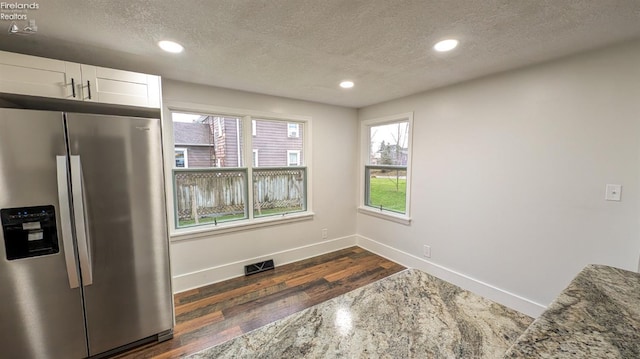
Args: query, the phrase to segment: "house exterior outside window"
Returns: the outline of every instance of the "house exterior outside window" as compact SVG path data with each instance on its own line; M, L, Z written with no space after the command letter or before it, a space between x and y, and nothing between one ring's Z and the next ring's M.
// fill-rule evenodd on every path
M290 166L299 166L300 164L300 150L287 150L287 155L288 161L287 165Z
M214 116L194 114L187 120L173 122L174 136L174 147L185 149L186 159L189 168L232 167L242 167L241 149L242 145L240 132L242 119L238 117L222 116Z
M259 150L257 149L253 149L252 152L253 156L252 157L252 167L258 167L259 165Z
M278 215L282 216L290 213L307 212L307 187L305 157L305 122L295 122L273 118L254 118L250 116L237 116L181 113L173 111L174 149L177 155L173 173L174 195L174 215L176 228L211 225L215 226L227 222L246 221L250 223L253 219ZM243 131L248 127L251 132Z
M187 168L188 166L188 160L187 149L185 148L180 148L176 147L175 150L175 167L178 168Z
M259 167L283 167L290 166L289 159L289 151L299 151L297 164L301 164L305 162L304 155L304 144L305 138L302 132L305 124L288 122L280 120L266 119L254 119L257 131L257 135L252 137L252 149L259 151L260 160ZM296 136L291 136L291 129L295 127Z
M295 123L288 123L287 126L288 137L292 137L295 138L299 137L299 124Z

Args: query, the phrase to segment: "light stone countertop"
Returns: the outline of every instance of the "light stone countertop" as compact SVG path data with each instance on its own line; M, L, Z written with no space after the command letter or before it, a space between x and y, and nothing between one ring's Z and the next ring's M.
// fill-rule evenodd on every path
M535 321L506 353L504 358L640 358L640 274L602 265L587 265L539 318Z
M192 355L191 359L212 358L500 358L531 322L532 318L481 297L415 269L409 269L305 310L214 347Z

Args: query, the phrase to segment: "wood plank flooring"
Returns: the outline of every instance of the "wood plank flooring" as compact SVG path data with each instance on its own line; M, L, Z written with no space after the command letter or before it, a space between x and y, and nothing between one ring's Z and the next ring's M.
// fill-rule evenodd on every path
M174 296L175 303L176 325L173 339L162 343L150 344L117 356L118 359L149 358L178 358L218 344L304 309L335 297L405 269L399 265L358 247L351 247L345 249L293 263L277 267L273 270L246 277L237 278L180 293Z

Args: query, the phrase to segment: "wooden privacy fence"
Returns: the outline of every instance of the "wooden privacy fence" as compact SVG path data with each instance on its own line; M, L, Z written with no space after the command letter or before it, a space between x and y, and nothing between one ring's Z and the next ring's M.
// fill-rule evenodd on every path
M254 211L254 215L262 215L263 210L280 209L285 212L288 211L299 211L305 209L305 197L304 193L305 183L305 168L276 168L272 169L253 169Z
M246 205L247 169L218 169L194 170L182 169L174 171L174 182L176 198L176 211L179 221L196 220L200 218L244 214ZM305 168L290 168L253 169L253 190L255 215L262 215L264 210L270 213L300 210L305 210Z

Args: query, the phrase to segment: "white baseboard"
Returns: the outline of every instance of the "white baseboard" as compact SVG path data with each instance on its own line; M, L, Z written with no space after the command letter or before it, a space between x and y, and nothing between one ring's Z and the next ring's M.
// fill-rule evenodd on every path
M278 266L298 261L356 245L356 235L348 236L320 242L305 246L290 249L261 256L224 264L185 274L177 275L173 277L173 292L177 293L204 286L244 275L244 266L253 263L264 261L268 259L273 259L277 267Z
M409 268L416 268L448 282L486 298L528 315L532 317L537 318L546 308L545 306L478 280L450 269L394 248L363 236L357 235L357 245L369 251L377 254Z

